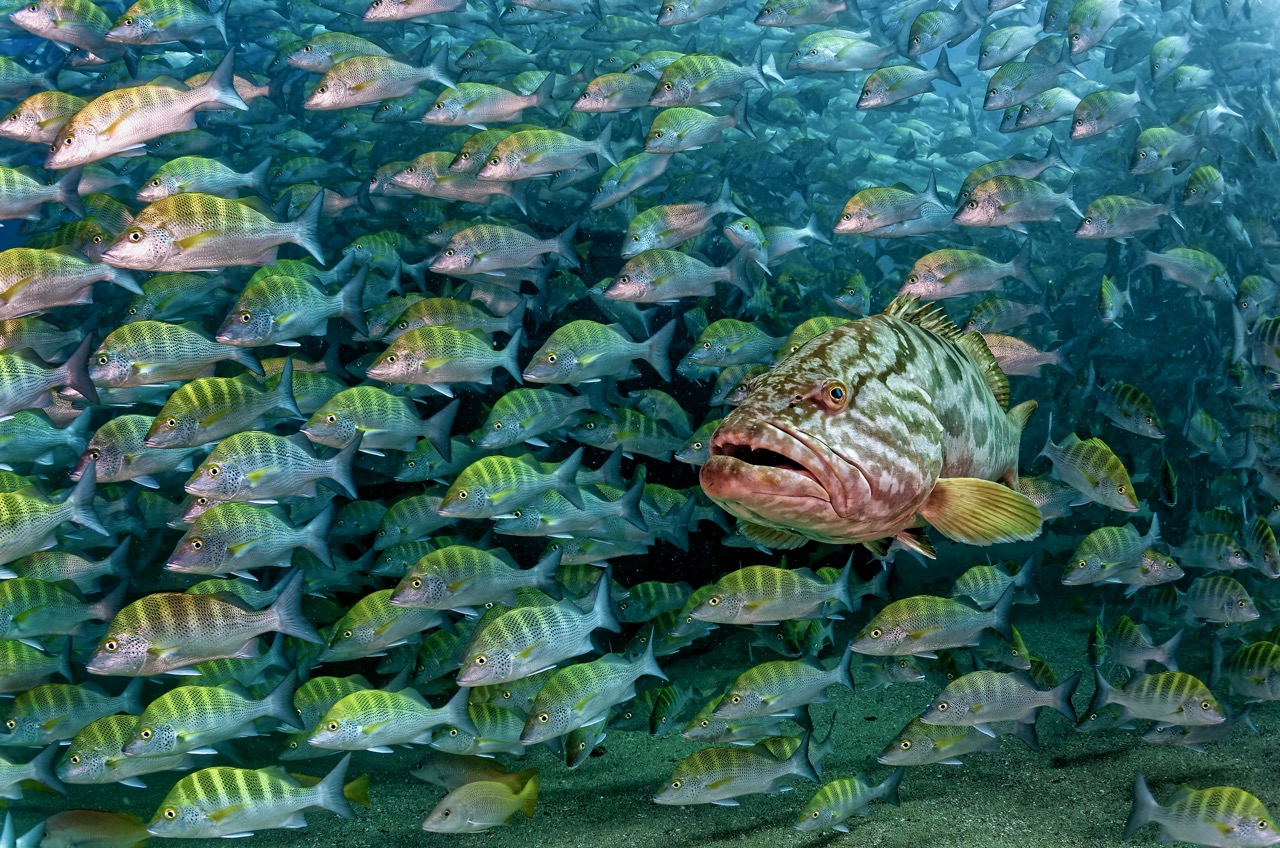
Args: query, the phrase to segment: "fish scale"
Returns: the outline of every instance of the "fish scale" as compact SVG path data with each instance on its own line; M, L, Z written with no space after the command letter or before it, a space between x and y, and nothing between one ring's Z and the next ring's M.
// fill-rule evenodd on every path
M531 707L519 741L526 746L540 743L604 719L609 709L634 697L636 681L645 675L668 679L654 661L651 643L644 655L631 660L616 654L608 654L590 662L574 664L553 672L538 692Z
M316 459L304 437L300 443L265 432L249 430L237 433L222 440L188 480L185 489L191 495L207 495L223 500L261 501L293 496L314 497L316 481L328 480L350 496L355 498L355 486L351 479L351 465L358 442L354 442L330 459Z
M215 363L225 360L233 360L261 376L261 367L253 352L218 343L190 327L157 321L145 320L130 322L111 332L91 358L90 374L95 383L116 387L194 379Z
M847 609L852 607L848 584L850 565L832 584L822 580L807 569L791 569L768 566L750 566L728 574L716 581L711 594L691 614L695 618L723 623L771 623L776 621L825 617L828 613L827 604L834 602Z
M292 379L285 381L288 385L268 391L252 380L244 378L204 377L187 382L172 394L153 420L146 436L147 446L168 448L191 447L220 441L261 423L266 415L278 409L287 413L298 411L291 392Z
M65 684L54 683L37 686L20 694L15 698L5 715L4 724L8 731L0 736L0 743L9 746L43 747L52 743L73 738L83 727L104 716L120 712L135 713L140 711L139 695L140 687L132 683L121 695L109 696L92 684Z

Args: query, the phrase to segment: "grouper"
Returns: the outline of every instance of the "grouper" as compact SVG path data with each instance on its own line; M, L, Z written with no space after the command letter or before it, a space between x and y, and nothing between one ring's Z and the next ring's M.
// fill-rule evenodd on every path
M1034 539L1041 530L1041 514L1030 500L1015 490L1020 433L1036 407L1032 400L1007 411L1009 384L978 333L963 333L940 309L904 295L891 302L884 313L846 323L815 337L751 383L745 401L724 419L711 438L710 459L701 469L700 482L709 497L740 519L747 537L776 548L796 547L808 540L842 544L863 543L882 552L891 540L926 556L934 556L923 523L958 542L979 545Z

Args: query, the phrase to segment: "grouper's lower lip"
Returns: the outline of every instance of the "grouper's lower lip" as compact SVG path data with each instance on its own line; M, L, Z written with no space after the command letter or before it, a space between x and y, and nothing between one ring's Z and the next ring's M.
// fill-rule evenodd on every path
M837 477L834 491L829 486L832 476L827 458L805 436L774 424L757 421L744 428L721 428L713 436L710 448L711 458L703 467L701 476L704 487L713 498L722 489L726 498L754 493L791 498L815 498L836 507L841 495Z

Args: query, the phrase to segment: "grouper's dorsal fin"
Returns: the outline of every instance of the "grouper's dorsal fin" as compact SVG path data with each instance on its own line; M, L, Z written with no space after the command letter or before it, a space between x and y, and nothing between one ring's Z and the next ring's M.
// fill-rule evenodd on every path
M932 303L921 304L915 295L903 295L893 299L887 307L884 314L909 322L953 343L967 354L977 365L986 382L1002 409L1007 409L1010 395L1008 380L979 332L964 333L946 314L942 307Z
M987 384L1002 409L1008 410L1010 391L1008 380L981 334L977 332L971 332L960 336L956 341L957 346L964 350L977 364Z
M883 314L892 316L916 325L950 341L957 342L962 338L963 334L959 327L948 317L942 307L935 303L920 303L919 298L911 294L893 298Z

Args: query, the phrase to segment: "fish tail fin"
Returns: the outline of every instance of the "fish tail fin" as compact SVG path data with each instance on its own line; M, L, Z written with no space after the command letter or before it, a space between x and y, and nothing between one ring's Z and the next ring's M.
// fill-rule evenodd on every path
M554 596L558 591L555 576L563 558L563 549L557 548L537 562L531 570L535 587Z
M941 207L945 206L938 194L937 189L936 172L931 171L927 185L921 196L923 201L922 207L932 204Z
M611 165L617 165L618 163L616 156L610 146L614 124L611 122L606 124L604 128L597 137L594 143L594 148L597 155L602 157L608 161Z
M142 688L141 684L144 679L139 677L130 681L119 697L121 704L118 711L129 714L136 715L141 713L143 708L141 698ZM289 706L291 713L293 710L291 702Z
M676 321L673 319L651 337L646 344L645 358L665 381L671 381L671 371L668 351L676 329Z
M354 462L362 441L362 436L358 434L356 438L349 444L332 457L329 477L339 488L342 493L353 500L358 497L353 475Z
M1010 622L1010 612L1015 593L1014 585L1010 584L1001 595L992 610L992 622L991 627L1007 641L1013 641L1013 634Z
M729 181L727 177L723 181L720 193L715 204L715 208L727 213L741 215L746 214L733 202Z
M268 192L269 184L269 170L273 160L273 156L268 156L249 172L249 178L250 184L248 187L259 193L264 195Z
M1132 807L1126 822L1122 838L1128 840L1145 825L1155 820L1159 807L1148 787L1143 775L1140 773L1135 777Z
M1161 536L1158 516L1153 510L1152 518L1148 533L1144 541L1144 547L1151 547L1161 542Z
M127 581L121 581L108 595L88 607L85 618L104 621L110 621L123 606L126 598L128 587ZM131 712L140 712L140 709Z
M420 437L427 438L432 446L436 449L447 462L452 460L451 436L453 424L461 402L456 399L423 421L419 433Z
M88 366L88 359L92 349L93 337L91 333L85 336L70 357L62 367L65 371L66 385L73 389L81 395L92 404L99 404L99 398L96 388L89 375Z
M731 112L732 126L752 138L756 137L755 131L749 123L747 105L748 107L748 99L745 93L741 99Z
M294 692L297 684L297 669L292 669L268 695L262 702L263 713L261 717L268 717L276 719L283 725L295 732L299 732L304 729L295 724L297 716L293 703Z
M206 93L206 102L219 103L241 111L247 111L249 107L235 90L234 81L234 63L236 50L233 46L226 54L205 83L203 87Z
M1181 629L1164 643L1158 646L1156 660L1169 671L1175 672L1179 670L1176 654L1186 629ZM1221 640L1215 640L1215 648L1221 644Z
M369 270L369 266L365 265L343 286L338 295L340 308L338 315L349 323L361 334L368 334L368 329L364 317L363 302L366 280Z
M1055 138L1051 137L1044 158L1043 156L1042 162L1047 165L1046 169L1054 167L1064 170L1070 173L1075 173L1075 169L1065 158Z
M221 38L224 45L230 46L230 42L227 35L226 21L228 8L230 4L230 0L225 0L217 10L212 13L212 20L215 28Z
M637 678L641 676L649 675L657 677L665 681L669 680L667 674L658 666L654 652L654 646L655 640L651 638L646 641L646 649L640 660Z
M355 814L344 792L344 784L347 771L352 756L348 752L337 764L321 782L316 785L314 790L317 798L317 805L329 810L343 818L354 819Z
M749 264L748 260L751 252L749 247L743 246L724 267L725 271L725 280L739 290L749 299L754 296L755 292L749 277Z
M259 360L256 354L252 348L238 346L233 349L231 359L244 367L256 376L260 378L264 377L265 373Z
M1097 713L1113 702L1113 697L1116 690L1105 678L1100 669L1095 666L1095 680L1096 686L1095 693L1088 708L1088 713Z
M1024 243L1010 263L1012 273L1015 278L1038 290L1046 290L1035 278L1031 269L1032 255L1031 239L1027 238Z
M455 81L448 71L448 44L443 44L430 63L424 70L429 71L431 75L430 79L448 88L455 88Z
M567 460L560 463L553 475L555 490L578 509L584 509L582 498L576 482L576 476L581 467L584 448L580 445Z
M529 770L532 771L517 797L520 802L519 811L529 818L533 817L540 788L537 770Z
M513 333L503 353L502 365L515 380L519 384L523 384L523 376L517 360L518 353L523 336L523 329L519 328Z
M633 526L644 531L648 531L648 526L640 510L640 504L644 494L645 481L642 475L638 475L635 481L618 502L619 516Z
M808 237L823 244L830 245L831 241L823 231L816 213L811 213L804 231L810 236Z
M503 331L509 334L514 334L515 331L522 328L527 306L527 302L523 297L517 304L504 318L505 326Z
M592 602L592 613L597 623L595 627L621 633L621 626L616 617L610 595L610 589L612 578L611 568L606 568L593 589ZM641 489L644 484L640 482Z
M835 581L835 590L834 599L848 611L856 611L851 591L851 579L854 573L852 568L853 558L852 553Z
M143 291L132 274L125 270L113 267L109 274L108 281L134 294L142 295Z
M268 609L274 619L274 630L314 644L323 644L323 640L303 614L301 606L305 581L301 571L297 571L286 580L287 585L283 588L276 600Z
M56 191L55 201L65 207L78 217L83 217L84 213L79 194L79 185L83 172L84 166L77 166L70 169L53 184Z
M442 709L446 720L446 724L451 725L466 733L474 735L479 735L470 716L468 704L471 691L465 687L460 687L458 691L446 704Z
M116 577L123 579L129 577L130 569L128 563L128 556L132 543L132 536L127 536L107 558L107 572Z
M826 753L825 749L830 739L818 746L818 750L811 752L812 733L805 731L800 743L789 759L791 767L791 774L817 783L821 782L820 764Z
M895 806L900 806L899 785L906 770L905 767L897 767L877 788L876 792L882 800Z
M56 791L65 794L66 790L64 784L57 775L55 769L55 759L59 754L60 746L57 742L43 749L29 764L33 772L34 779Z
M326 263L320 243L320 221L324 198L324 191L319 191L293 221L295 231L293 241L304 249L322 265Z
M938 78L957 87L961 86L961 82L950 66L946 49L945 48L940 51L935 68Z
M1078 670L1065 681L1052 689L1050 693L1051 700L1050 706L1059 712L1074 724L1077 720L1077 715L1072 703L1072 698L1080 682L1081 674Z
M852 648L853 643L851 640L833 668L833 682L847 687L852 692L857 690L851 667L855 653Z
M96 489L96 463L90 462L82 473L80 479L71 490L67 497L71 505L70 521L105 536L110 535L102 524L94 506L94 500Z
M553 93L557 75L553 71L547 73L546 77L534 93L534 105L555 118L560 118L561 116L555 105Z
M294 368L292 356L287 356L285 360L279 378L279 382L275 391L276 396L274 406L277 409L283 410L299 419L305 420L296 402L294 391Z
M555 238L555 252L569 263L571 267L578 267L580 263L574 248L574 240L578 227L578 222L574 221L564 231Z
M306 525L304 532L304 538L302 546L330 569L334 568L331 551L328 541L328 536L331 524L335 511L335 506L331 503Z
M1051 409L1049 413L1048 427L1047 427L1045 444L1041 450L1037 455L1037 458L1042 456L1052 458L1050 452L1054 446L1052 440L1053 411Z

